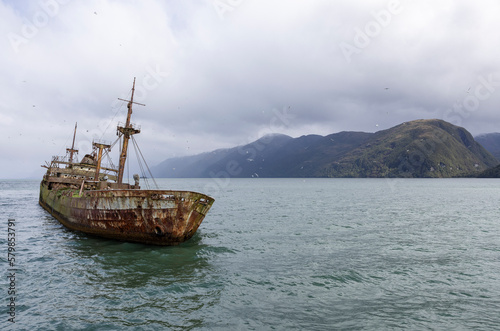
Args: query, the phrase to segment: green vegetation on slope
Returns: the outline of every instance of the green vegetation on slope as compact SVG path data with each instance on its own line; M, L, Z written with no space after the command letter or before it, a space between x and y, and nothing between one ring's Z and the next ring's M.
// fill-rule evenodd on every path
M364 145L355 149L323 170L325 176L332 177L452 177L467 176L477 173L499 163L483 147L476 142L468 131L441 120L415 120L417 121L406 122L393 128L375 133Z
M482 178L500 178L500 165L486 170L480 173L477 177Z
M162 177L199 177L218 178L241 177L422 177L449 177L476 176L481 172L498 164L497 160L476 141L468 131L441 120L417 120L404 123L387 130L380 131L376 133L350 132L342 132L325 136L311 135L294 138L283 135L269 135L247 145L186 157L166 160L154 169L155 175Z

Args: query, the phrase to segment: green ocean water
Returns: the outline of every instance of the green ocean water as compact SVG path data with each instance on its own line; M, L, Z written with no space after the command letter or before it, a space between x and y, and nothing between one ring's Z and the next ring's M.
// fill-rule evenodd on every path
M479 179L159 179L160 188L200 191L213 196L216 201L194 237L184 244L174 247L159 247L106 240L67 230L38 205L39 181L21 180L0 180L0 266L3 277L0 286L4 299L0 313L0 329L5 330L378 330L492 330L500 327L500 180ZM8 218L15 219L15 323L9 322L9 305Z

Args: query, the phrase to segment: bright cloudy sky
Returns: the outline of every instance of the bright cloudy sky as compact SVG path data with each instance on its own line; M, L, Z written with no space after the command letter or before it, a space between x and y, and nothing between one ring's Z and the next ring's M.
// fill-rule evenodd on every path
M376 132L410 120L425 118L440 118L464 127L474 134L500 132L500 20L500 2L493 0L470 1L460 0L341 1L331 0L289 1L283 0L46 0L32 1L0 0L0 100L1 178L41 177L43 170L40 166L54 155L63 154L71 142L74 125L78 122L77 144L81 156L89 150L92 139L115 140L116 123L125 119L127 106L116 98L126 98L136 77L136 101L147 105L134 107L133 121L143 128L136 138L151 167L169 157L194 154L248 143L267 133L276 132L294 136L352 131Z

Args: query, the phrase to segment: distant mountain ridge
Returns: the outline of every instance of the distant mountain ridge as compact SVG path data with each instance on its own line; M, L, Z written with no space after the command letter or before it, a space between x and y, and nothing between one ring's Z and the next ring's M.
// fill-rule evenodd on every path
M326 136L310 135L294 138L280 134L267 135L249 144L228 149L221 149L192 156L168 159L153 168L153 174L158 177L174 178L225 177L454 177L475 175L500 163L486 149L476 142L468 131L441 120L417 120L404 123L389 129L374 133L356 132L341 132Z
M474 138L494 156L498 160L500 160L500 133L490 133L488 134L482 134ZM495 166L497 167L490 168L480 173L477 177L484 178L500 178L500 165Z
M487 150L498 160L500 161L500 133L490 133L488 134L484 134L474 137L477 142L479 143Z

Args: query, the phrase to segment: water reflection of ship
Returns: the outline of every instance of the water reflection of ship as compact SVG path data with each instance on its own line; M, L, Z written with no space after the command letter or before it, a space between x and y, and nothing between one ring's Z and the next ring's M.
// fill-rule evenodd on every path
M85 264L77 265L72 269L80 269L83 279L87 278L88 283L95 284L96 293L102 290L103 284L107 289L124 290L148 286L152 286L156 283L167 291L170 285L174 286L177 281L198 282L200 274L209 276L213 269L208 258L209 254L203 252L208 247L199 244L203 237L197 233L190 241L179 247L158 247L153 249L149 246L132 243L113 241L105 241L90 237L83 238L84 234L76 234L73 240L66 240L61 246L66 253L74 257L76 261L85 261ZM85 266L90 263L94 266L90 269Z

